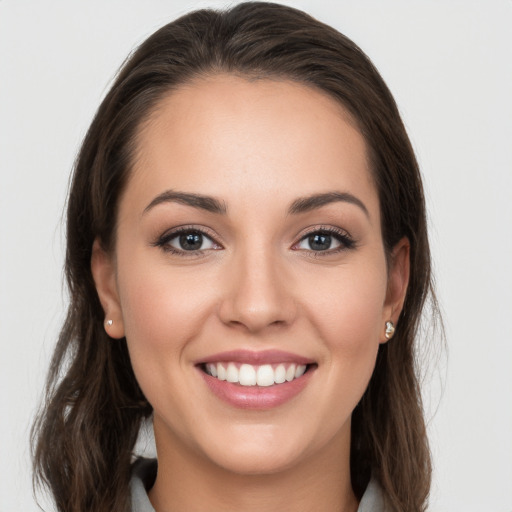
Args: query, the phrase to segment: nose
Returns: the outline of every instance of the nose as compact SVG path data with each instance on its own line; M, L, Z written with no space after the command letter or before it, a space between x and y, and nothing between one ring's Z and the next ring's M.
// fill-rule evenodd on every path
M238 327L252 333L258 333L269 327L289 325L294 321L297 311L297 307L293 297L293 281L279 257L269 251L260 250L256 252L247 251L234 256L226 271L227 275L223 297L219 312L220 319L226 325Z

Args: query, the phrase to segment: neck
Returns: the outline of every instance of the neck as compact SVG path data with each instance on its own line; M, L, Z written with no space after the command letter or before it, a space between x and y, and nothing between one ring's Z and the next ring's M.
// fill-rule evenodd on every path
M240 474L219 466L181 445L161 443L156 435L159 465L155 484L149 493L150 501L157 512L173 512L186 510L193 512L208 510L214 512L254 512L264 510L278 510L288 512L355 512L359 505L351 487L349 461L350 438L341 440L340 451L334 450L331 444L323 453L317 453L314 458L305 458L292 466L269 474Z

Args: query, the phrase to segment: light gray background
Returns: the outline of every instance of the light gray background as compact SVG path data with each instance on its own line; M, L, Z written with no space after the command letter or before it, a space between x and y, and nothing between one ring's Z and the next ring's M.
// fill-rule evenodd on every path
M441 359L425 390L435 468L430 511L512 512L512 5L511 0L471 1L348 1L304 0L285 2L305 10L353 38L372 58L396 97L424 172L430 215L431 235L439 295L444 310L449 354ZM98 0L73 2L0 0L0 451L0 512L38 510L31 495L28 438L29 428L42 387L44 374L64 312L65 296L62 285L63 242L61 220L70 168L82 137L114 73L130 50L157 28L193 7L222 6L227 2Z

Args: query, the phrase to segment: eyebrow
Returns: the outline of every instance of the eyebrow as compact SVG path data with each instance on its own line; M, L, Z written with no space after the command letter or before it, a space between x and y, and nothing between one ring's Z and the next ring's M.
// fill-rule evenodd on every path
M212 197L198 194L179 192L168 190L154 198L144 210L143 215L159 204L171 202L182 204L205 210L209 212L224 215L226 214L227 208L224 202Z
M224 215L227 213L227 207L225 203L213 197L204 195L167 190L155 197L143 211L143 215L156 206L163 203L172 202L178 203L205 210L212 213ZM347 192L327 192L299 198L293 201L287 212L294 215L307 212L335 202L346 202L357 206L369 217L368 210L362 201L355 196Z
M327 193L313 194L313 195L296 199L291 205L289 209L289 214L298 214L307 212L321 207L328 204L336 202L344 202L352 204L360 208L368 218L369 214L368 210L363 202L355 196L347 192L329 192Z

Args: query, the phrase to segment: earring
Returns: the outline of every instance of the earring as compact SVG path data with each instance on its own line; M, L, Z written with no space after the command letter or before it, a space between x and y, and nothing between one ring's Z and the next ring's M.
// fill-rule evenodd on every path
M113 325L113 321L112 319L108 319L106 322L106 326L109 327L111 327Z
M387 340L391 339L393 336L395 331L395 327L393 322L391 321L387 321L385 324L385 336Z

